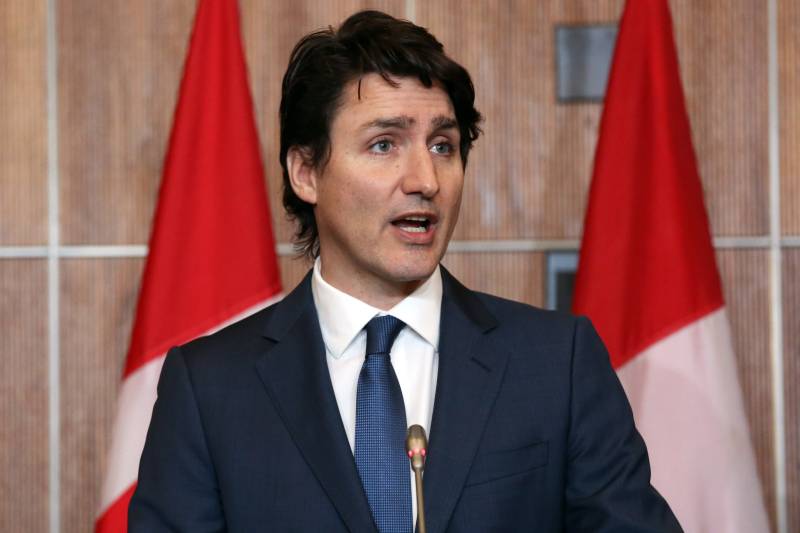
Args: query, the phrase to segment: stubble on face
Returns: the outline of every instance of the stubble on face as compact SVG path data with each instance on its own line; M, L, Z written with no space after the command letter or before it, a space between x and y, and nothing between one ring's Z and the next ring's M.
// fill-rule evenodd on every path
M450 99L440 86L426 88L415 78L397 78L395 88L375 73L346 85L330 133L331 143L329 160L315 175L316 198L315 212L320 238L320 253L323 277L328 283L376 307L388 309L409 294L432 274L444 253L457 220L463 184L463 169L459 152L459 131Z

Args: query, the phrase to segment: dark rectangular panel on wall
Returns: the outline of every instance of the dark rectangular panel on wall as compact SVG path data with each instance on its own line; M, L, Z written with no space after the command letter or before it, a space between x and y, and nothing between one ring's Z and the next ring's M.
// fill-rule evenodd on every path
M62 240L66 244L142 244L147 242L151 221L194 12L195 2L130 1L116 0L102 1L77 0L60 4L58 9L59 117L59 138Z
M775 524L774 460L773 448L774 444L772 418L772 379L771 375L769 285L764 273L768 271L768 252L761 250L724 250L716 252L731 329L734 351L736 355L738 372L757 462L758 471L764 491L766 505L773 529Z
M42 0L7 0L0 3L0 79L4 80L0 94L0 191L0 245L25 245L44 244L47 240L47 128L46 105L47 92L46 81L46 2Z
M544 285L545 257L541 252L477 253L462 253L454 252L445 254L443 265L462 283L470 289L487 293L541 307L545 306L545 289Z
M143 259L124 258L120 259L69 259L62 261L61 272L61 509L61 532L66 533L82 533L92 530L98 508L100 489L105 472L110 443L111 427L116 411L117 395L121 381L121 374L128 346L143 264Z
M556 25L555 30L556 49L557 87L558 101L562 103L586 101L603 102L618 29L618 24L583 24L581 25Z
M782 229L784 234L800 235L800 70L798 66L800 59L800 4L795 0L778 0L778 32L779 92L781 192L781 207ZM800 519L796 523L800 528Z
M240 5L243 37L260 139L263 147L264 162L274 223L273 227L277 242L289 242L293 230L285 217L281 201L282 175L279 160L279 137L278 110L281 94L281 84L291 51L299 39L307 33L330 26L336 27L348 16L362 9L377 9L398 17L404 17L405 0L335 0L328 2L309 0L266 2L259 0L241 0Z
M576 238L580 235L601 109L600 104L558 105L555 97L553 25L615 22L621 13L622 2L595 2L590 11L583 2L481 3L465 10L460 2L418 3L417 19L443 40L446 49L472 73L477 91L477 107L485 114L484 137L478 141L469 166L461 225L455 238ZM704 180L713 231L718 235L763 234L767 227L766 76L766 11L746 0L719 4L682 1L671 2L676 22L676 38L700 170Z
M787 453L786 471L787 475L788 531L800 531L800 249L784 250L783 267L783 305L784 353L784 385L786 437L785 445Z
M49 473L48 416L48 349L47 262L43 260L2 259L0 265L0 365L0 442L0 531L38 532L48 530L48 479Z

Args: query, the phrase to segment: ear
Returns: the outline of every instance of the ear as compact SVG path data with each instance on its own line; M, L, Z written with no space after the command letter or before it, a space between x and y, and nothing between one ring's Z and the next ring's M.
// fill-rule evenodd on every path
M308 149L305 147L293 146L288 150L286 158L290 184L295 194L302 200L312 205L316 205L317 199L317 171L311 162L311 158Z

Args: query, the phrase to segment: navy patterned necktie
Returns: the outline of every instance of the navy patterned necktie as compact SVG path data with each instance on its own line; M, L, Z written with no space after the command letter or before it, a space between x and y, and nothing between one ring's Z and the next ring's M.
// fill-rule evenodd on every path
M356 406L355 461L375 522L380 533L412 533L412 509L409 465L404 446L406 431L406 420L404 403L401 390L390 360L390 350L395 339L405 324L397 318L388 315L373 318L366 326L367 338L366 358L359 375Z

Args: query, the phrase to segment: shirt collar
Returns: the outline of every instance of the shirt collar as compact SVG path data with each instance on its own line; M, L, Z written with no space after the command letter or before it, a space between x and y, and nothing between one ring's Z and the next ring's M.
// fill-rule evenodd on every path
M419 336L438 350L440 316L442 293L442 282L440 270L438 266L431 276L412 293L388 311L384 312L330 285L322 278L319 257L314 264L312 280L312 292L325 344L331 355L338 359L370 320L376 316L386 314L394 316L402 321Z

